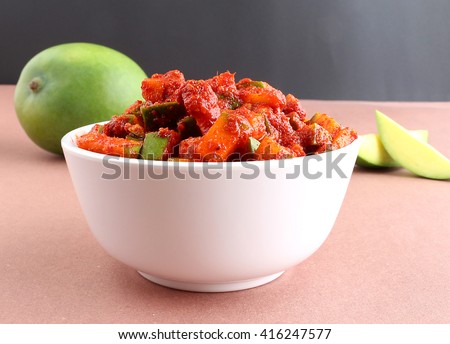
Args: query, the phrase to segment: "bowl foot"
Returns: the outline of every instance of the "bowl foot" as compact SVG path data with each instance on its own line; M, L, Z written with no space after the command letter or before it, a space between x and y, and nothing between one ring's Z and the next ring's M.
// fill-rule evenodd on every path
M139 271L137 272L147 279L157 284L171 288L176 289L188 291L199 292L226 292L242 290L257 287L268 283L274 280L283 274L284 271L270 275L253 279L230 282L218 283L189 283L178 281L170 280L153 276L143 272Z

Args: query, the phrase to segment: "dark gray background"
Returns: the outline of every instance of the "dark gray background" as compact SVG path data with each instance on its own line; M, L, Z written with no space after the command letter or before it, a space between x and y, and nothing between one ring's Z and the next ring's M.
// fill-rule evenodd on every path
M221 71L237 72L236 78L248 77L266 81L286 92L290 92L301 98L326 99L413 100L445 101L450 99L450 0L224 0L220 1L206 0L70 0L0 0L0 83L16 83L21 69L34 54L50 46L64 42L85 41L107 45L131 56L149 75L177 68L184 72L186 78L207 78Z

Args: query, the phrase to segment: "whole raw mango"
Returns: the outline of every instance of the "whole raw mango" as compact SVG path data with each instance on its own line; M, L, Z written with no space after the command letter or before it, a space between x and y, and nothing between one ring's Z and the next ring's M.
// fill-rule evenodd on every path
M60 142L63 135L69 131L78 127L92 123L110 119L112 115L120 114L137 99L141 99L141 82L147 76L139 65L127 56L113 49L100 45L89 43L68 43L50 47L37 54L26 64L21 73L15 91L14 100L16 113L21 125L32 141L45 150L58 154L62 154Z

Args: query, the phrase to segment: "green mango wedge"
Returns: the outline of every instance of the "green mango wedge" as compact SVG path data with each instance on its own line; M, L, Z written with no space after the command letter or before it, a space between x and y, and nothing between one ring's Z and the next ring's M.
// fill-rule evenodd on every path
M378 134L372 133L371 134L359 135L359 139L361 140L361 143L356 162L357 165L362 167L369 168L381 168L402 167L399 163L393 159L385 149ZM410 131L411 135L424 142L428 141L428 130L413 130L415 131Z
M376 119L378 130L382 144L389 155L403 167L408 170L417 175L425 178L443 180L450 179L450 160L428 143L420 140L405 128L380 111L376 111Z

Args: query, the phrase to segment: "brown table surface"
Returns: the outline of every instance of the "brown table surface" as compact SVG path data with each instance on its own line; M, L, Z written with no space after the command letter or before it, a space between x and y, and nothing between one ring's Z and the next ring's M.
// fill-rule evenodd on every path
M0 303L0 323L450 323L450 182L419 178L402 169L377 172L356 168L338 219L327 241L314 255L270 284L245 291L211 294L178 291L156 285L144 279L133 270L108 256L93 238L79 206L64 159L41 150L29 140L16 119L13 101L14 86L4 84L0 89ZM317 111L328 113L344 123L357 129L361 134L375 131L374 109L379 109L411 129L429 129L429 142L450 157L450 103L343 101L304 100L303 104L309 115Z

